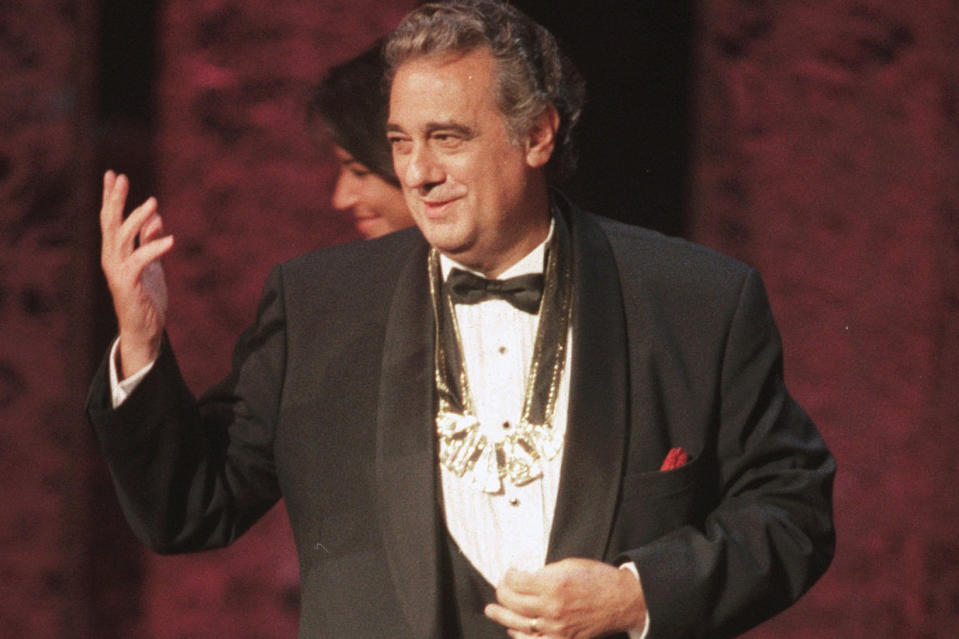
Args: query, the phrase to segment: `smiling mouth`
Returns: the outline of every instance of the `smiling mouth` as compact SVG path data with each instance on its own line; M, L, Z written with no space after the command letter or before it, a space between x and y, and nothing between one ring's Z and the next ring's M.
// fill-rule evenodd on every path
M425 210L427 217L433 218L437 218L442 216L450 205L460 198L455 198L435 201L425 200L421 200Z

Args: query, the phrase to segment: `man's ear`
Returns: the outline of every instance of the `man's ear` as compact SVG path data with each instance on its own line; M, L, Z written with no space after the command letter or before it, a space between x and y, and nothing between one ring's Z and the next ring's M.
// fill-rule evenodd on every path
M546 165L550 158L555 147L555 140L560 121L559 115L554 106L550 103L536 119L526 138L526 162L532 168L539 168Z

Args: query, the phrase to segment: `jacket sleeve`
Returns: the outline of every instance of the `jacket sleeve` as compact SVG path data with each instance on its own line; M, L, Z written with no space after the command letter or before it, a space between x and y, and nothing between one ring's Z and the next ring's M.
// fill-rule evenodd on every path
M781 342L758 274L751 270L744 280L723 348L715 448L719 495L715 508L706 516L702 527L684 526L622 556L634 562L641 577L651 621L649 638L708 637L712 639L738 635L795 602L829 566L834 549L831 496L835 462L811 421L786 390L783 379Z
M112 409L106 360L100 367L93 381L87 403L88 415L109 467L124 514L138 538L159 553L183 552L226 546L244 532L280 498L273 458L273 439L282 388L286 343L281 270L277 266L267 281L254 324L241 337L234 352L232 369L228 377L197 401L185 384L165 335L155 366L117 410Z

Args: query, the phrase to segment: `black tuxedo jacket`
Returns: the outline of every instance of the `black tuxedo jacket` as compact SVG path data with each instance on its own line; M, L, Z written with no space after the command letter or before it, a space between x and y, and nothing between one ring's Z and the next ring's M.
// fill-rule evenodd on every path
M182 381L172 351L165 343L156 366L122 406L111 411L105 362L89 395L89 414L110 465L123 508L135 532L158 553L190 551L230 544L281 497L285 498L299 555L302 588L301 637L439 637L441 515L437 506L437 466L434 441L433 326L427 282L427 244L415 228L377 240L320 250L274 268L267 283L254 325L239 339L230 376L196 402ZM574 296L571 391L562 476L548 555L550 561L573 556L637 564L651 615L650 637L732 637L794 602L826 568L832 555L831 492L834 462L817 431L784 387L780 343L760 280L750 268L695 245L579 212L567 205L573 248ZM691 461L677 470L659 471L671 447L683 447Z

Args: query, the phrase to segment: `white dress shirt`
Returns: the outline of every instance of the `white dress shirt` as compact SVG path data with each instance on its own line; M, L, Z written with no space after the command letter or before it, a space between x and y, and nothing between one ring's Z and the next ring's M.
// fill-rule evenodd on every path
M497 494L485 493L473 483L469 474L459 477L441 465L441 478L445 515L449 532L463 553L484 577L493 585L499 584L509 567L532 571L544 566L558 490L563 455L562 451L551 460L541 459L543 477L518 487L504 479L504 490ZM488 299L475 304L454 304L461 341L463 359L474 411L488 440L494 442L520 421L538 321L538 316L517 309L503 299ZM559 385L552 428L560 442L564 438L568 413L570 348L566 352L566 365ZM500 279L543 271L545 243L500 275ZM442 255L440 263L444 280L454 266L468 270Z
M109 356L109 376L111 391L112 406L115 410L133 391L138 386L140 382L153 368L155 361L151 362L132 375L122 380L119 379L117 362L119 346L119 338L116 338L112 344Z
M492 494L481 491L467 475L459 477L440 464L444 511L448 530L460 549L478 571L493 585L498 585L510 567L531 571L544 567L558 491L563 455L562 451L552 460L541 459L543 477L517 488L506 479L502 493ZM505 300L492 298L473 304L454 304L460 335L464 364L474 411L488 437L493 442L506 424L518 424L521 415L539 316L518 310ZM566 352L566 360L558 391L553 417L553 428L559 441L564 439L567 425L573 335L570 327ZM548 238L524 258L501 274L499 280L543 271ZM440 265L444 282L453 267L470 270L441 254ZM630 639L645 639L649 626L648 612L643 627L629 631ZM621 566L639 579L638 571L632 561Z

